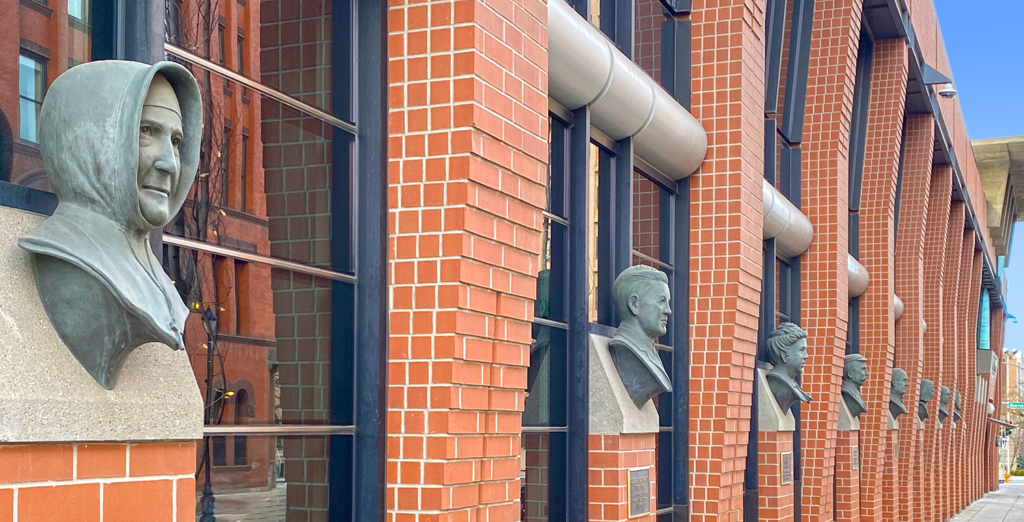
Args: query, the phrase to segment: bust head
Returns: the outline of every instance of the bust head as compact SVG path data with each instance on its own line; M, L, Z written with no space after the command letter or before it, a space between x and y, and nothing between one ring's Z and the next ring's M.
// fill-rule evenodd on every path
M922 379L921 383L919 401L925 403L929 402L933 399L934 395L934 383L927 379Z
M958 390L954 392L954 406L955 410L960 411L962 407L962 398L961 394Z
M951 398L950 390L945 386L941 386L940 391L940 404L943 406L947 405L950 402Z
M849 382L859 389L865 382L869 374L866 365L867 359L863 356L859 354L850 354L845 357L844 364L844 382Z
M177 191L181 167L180 150L183 139L181 108L173 88L163 74L157 73L153 78L142 108L139 132L138 178L137 182L139 209L146 223L153 229L160 228L167 224L178 210L171 197Z
M894 368L892 373L891 388L891 395L897 397L898 397L901 401L906 392L907 380L907 375L905 371L899 368Z
M798 377L801 373L808 355L806 348L807 333L794 323L784 322L774 329L766 341L766 347L769 358L776 370L780 370L792 379Z
M620 327L639 327L648 338L655 339L666 334L668 318L671 313L669 288L667 274L646 265L635 265L623 270L615 280L612 286L612 297L620 318Z

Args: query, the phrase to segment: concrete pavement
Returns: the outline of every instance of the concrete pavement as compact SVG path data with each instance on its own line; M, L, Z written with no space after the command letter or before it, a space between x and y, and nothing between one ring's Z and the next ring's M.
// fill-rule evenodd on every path
M1001 484L999 489L986 495L981 499L973 503L952 519L951 522L1024 522L1024 480L1020 477L1012 477L1009 484Z

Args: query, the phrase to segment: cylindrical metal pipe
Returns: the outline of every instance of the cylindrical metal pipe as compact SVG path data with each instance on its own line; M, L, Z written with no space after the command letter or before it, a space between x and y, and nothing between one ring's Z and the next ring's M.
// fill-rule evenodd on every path
M848 294L849 298L857 297L863 294L866 290L870 281L868 273L865 267L856 259L852 255L848 255Z
M636 155L665 175L676 180L686 177L695 171L703 160L707 147L707 136L701 124L643 70L619 51L611 41L592 24L585 20L563 0L550 0L548 18L549 96L570 111L587 105L591 105L591 123L614 141L632 136Z
M805 252L813 240L813 228L808 218L774 187L766 180L763 180L763 239L776 238L776 248L785 255L789 257L795 257Z
M904 304L902 300L898 295L894 295L894 313L895 321L897 321L902 317L904 310Z

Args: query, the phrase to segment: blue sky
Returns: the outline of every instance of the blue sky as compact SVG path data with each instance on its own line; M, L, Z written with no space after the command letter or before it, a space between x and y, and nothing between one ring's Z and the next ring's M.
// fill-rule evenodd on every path
M959 0L934 0L969 134L974 139L1024 135L1024 0L985 0L970 2ZM1009 265L1006 270L1008 312L1018 317L1020 322L1007 321L1005 344L1007 348L1024 350L1024 226L1017 224L1015 230Z

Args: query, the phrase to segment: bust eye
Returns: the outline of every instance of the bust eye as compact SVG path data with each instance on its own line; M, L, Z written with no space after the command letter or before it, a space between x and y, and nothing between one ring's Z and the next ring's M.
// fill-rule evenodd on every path
M177 137L173 137L171 141L172 141L172 145L177 149L180 148L181 140L182 142L181 138Z
M152 134L152 130L151 126L147 125L143 125L141 126L140 127L140 135L146 136L150 136Z

